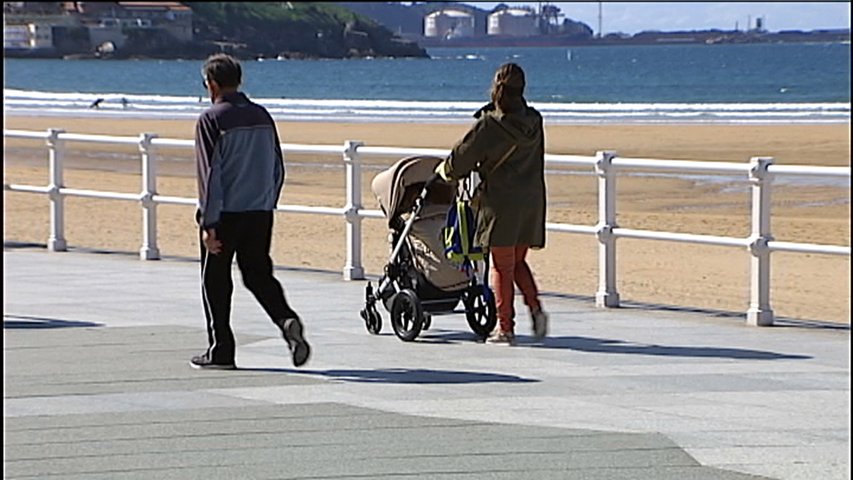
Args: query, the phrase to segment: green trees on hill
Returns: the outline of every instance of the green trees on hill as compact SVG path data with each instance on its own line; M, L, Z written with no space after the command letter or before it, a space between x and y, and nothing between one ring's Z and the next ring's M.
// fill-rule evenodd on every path
M337 5L319 2L187 2L193 13L194 35L197 42L210 44L215 43L221 49L240 56L291 57L322 57L339 58L373 56L405 56L426 57L426 52L415 44L398 39L388 30L372 20Z

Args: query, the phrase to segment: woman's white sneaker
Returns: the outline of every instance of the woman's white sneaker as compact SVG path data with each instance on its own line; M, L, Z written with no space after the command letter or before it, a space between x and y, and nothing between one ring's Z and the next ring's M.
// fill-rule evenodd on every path
M532 327L534 335L537 340L541 340L547 336L548 332L548 325L549 319L547 314L541 308L535 312L531 312Z

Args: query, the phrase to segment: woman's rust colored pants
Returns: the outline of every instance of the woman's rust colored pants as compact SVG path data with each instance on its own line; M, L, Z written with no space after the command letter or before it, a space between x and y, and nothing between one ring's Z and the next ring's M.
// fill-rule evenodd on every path
M534 311L540 309L539 293L531 271L525 259L529 248L527 245L505 247L491 246L490 250L492 259L491 272L491 282L495 292L498 324L503 332L514 332L514 285L518 286L523 296L524 302L530 310Z

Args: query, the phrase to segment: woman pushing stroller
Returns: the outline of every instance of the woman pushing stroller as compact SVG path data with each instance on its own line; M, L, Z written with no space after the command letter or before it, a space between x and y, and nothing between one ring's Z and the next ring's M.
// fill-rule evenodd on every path
M526 260L527 251L544 247L546 202L544 171L544 136L543 121L539 112L527 104L524 98L525 76L521 67L513 63L506 63L497 70L491 88L491 102L475 113L476 122L459 142L454 146L449 156L436 167L436 173L446 180L460 180L476 170L481 180L472 203L477 212L476 243L489 249L491 256L491 284L495 290L498 324L487 340L488 343L515 345L515 332L514 285L518 286L529 309L534 336L540 340L548 334L548 316L542 309L536 284Z

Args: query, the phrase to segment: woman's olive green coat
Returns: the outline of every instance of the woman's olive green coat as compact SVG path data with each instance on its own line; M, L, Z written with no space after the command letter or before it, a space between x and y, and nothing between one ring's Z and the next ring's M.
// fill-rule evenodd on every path
M527 245L533 248L542 248L545 244L545 227L546 199L544 173L544 140L543 121L539 112L525 104L518 112L504 113L489 104L475 115L478 119L469 131L453 148L447 159L439 165L437 172L447 179L460 179L465 177L473 170L477 171L482 181L472 203L477 211L478 223L476 241L483 246L506 246Z

